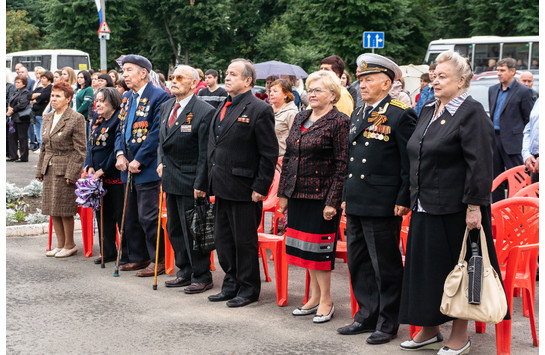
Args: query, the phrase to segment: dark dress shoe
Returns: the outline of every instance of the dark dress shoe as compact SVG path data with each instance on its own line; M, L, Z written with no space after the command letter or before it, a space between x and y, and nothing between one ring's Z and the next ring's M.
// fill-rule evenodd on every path
M28 160L27 160L17 159L19 160L16 160L14 161L18 163L23 162L28 162Z
M120 270L125 271L131 271L143 269L149 265L150 261L149 260L147 261L132 263L128 263L120 267Z
M337 330L339 334L348 335L352 335L364 333L373 332L375 331L375 327L366 326L361 323L354 321L353 323L347 326L339 328Z
M226 303L228 307L242 307L250 304L257 301L257 298L254 299L238 296L230 300Z
M208 300L212 302L216 302L227 301L233 299L237 295L233 294L234 295L227 294L222 291L223 292L221 292L217 294L208 296Z
M141 277L151 277L155 275L155 263L150 263L147 267L141 270L136 273L136 276ZM157 275L161 275L161 274L165 273L165 264L157 264Z
M191 280L187 278L179 277L174 278L176 279L165 281L165 286L168 287L180 287L187 286L191 284Z
M189 286L184 289L185 294L195 294L204 292L212 288L213 286L213 282L211 281L207 283L193 283Z
M14 161L19 160L17 159L10 158L5 160L8 162L16 162Z
M115 256L113 257L105 257L104 259L104 263L115 261L116 261L117 258ZM100 257L94 260L94 264L101 264L102 262L102 258Z
M397 334L390 334L383 332L379 330L376 330L371 336L367 338L366 343L374 345L387 343L393 339L396 338Z

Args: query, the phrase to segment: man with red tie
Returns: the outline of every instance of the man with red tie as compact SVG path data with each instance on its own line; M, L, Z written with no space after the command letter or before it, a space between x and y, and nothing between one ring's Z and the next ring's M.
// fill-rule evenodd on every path
M278 144L274 129L274 114L271 106L255 97L251 91L257 76L253 63L244 59L234 59L226 70L225 89L230 95L218 108L212 120L209 133L208 151L209 189L211 195L215 195L216 210L215 229L215 240L218 257L225 274L221 293L207 297L212 302L227 301L228 307L242 307L258 300L260 292L260 283L258 257L258 243L257 230L262 214L262 201L267 195L274 176L274 170L278 154Z
M184 289L185 293L190 294L201 293L213 287L212 276L210 272L210 253L193 249L194 241L187 228L185 214L187 210L193 208L196 199L206 197L208 182L206 161L207 157L208 133L211 119L215 111L213 107L196 96L194 91L200 76L195 69L186 65L179 65L173 73L171 90L175 97L165 102L161 107L157 173L162 179L163 192L166 192L167 226L168 236L175 252L175 262L179 270L176 274L176 278L165 282L166 287L178 287L189 286Z

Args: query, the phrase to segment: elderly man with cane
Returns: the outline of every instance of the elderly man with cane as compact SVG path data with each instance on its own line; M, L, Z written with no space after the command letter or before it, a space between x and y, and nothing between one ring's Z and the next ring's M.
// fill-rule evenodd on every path
M126 237L128 253L128 263L119 267L123 271L129 271L143 269L135 275L142 277L150 277L154 275L155 267L154 263L158 263L158 274L164 273L165 265L158 260L149 260L155 258L159 208L159 199L161 180L156 170L159 126L160 107L169 97L165 91L155 87L149 82L149 74L152 68L152 64L147 58L137 55L128 55L122 59L123 75L126 84L131 90L123 96L119 117L120 121L116 133L116 168L121 171L121 179L127 184L127 173L131 172L132 178L128 189L127 204L124 231Z
M194 206L196 199L207 197L207 152L209 125L215 110L211 105L194 95L194 91L199 79L199 73L193 68L186 65L179 65L173 73L171 91L176 96L161 105L157 173L162 179L163 189L166 193L167 219L167 231L175 253L175 263L179 269L175 279L164 282L166 287L179 287L188 286L183 291L188 294L201 293L213 287L210 269L210 252L202 252L193 248L194 241L187 228L185 213Z

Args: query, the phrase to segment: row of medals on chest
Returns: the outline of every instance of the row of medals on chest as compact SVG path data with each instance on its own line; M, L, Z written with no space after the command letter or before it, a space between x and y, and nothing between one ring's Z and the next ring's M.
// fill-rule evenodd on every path
M389 136L387 135L391 133L391 127L383 124L387 121L387 116L383 115L386 111L388 106L388 102L384 107L379 109L379 111L373 111L367 121L373 124L366 128L363 133L363 137L373 139L382 140L386 142L389 141Z

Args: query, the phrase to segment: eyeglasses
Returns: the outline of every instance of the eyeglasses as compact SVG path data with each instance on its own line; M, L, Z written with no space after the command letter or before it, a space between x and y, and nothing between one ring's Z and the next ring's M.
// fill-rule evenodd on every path
M170 80L181 81L185 79L186 79L186 77L182 75L171 75L170 78Z
M331 90L323 89L316 88L314 89L307 89L307 91L308 95L312 95L312 94L316 93L317 95L323 92L326 92Z

